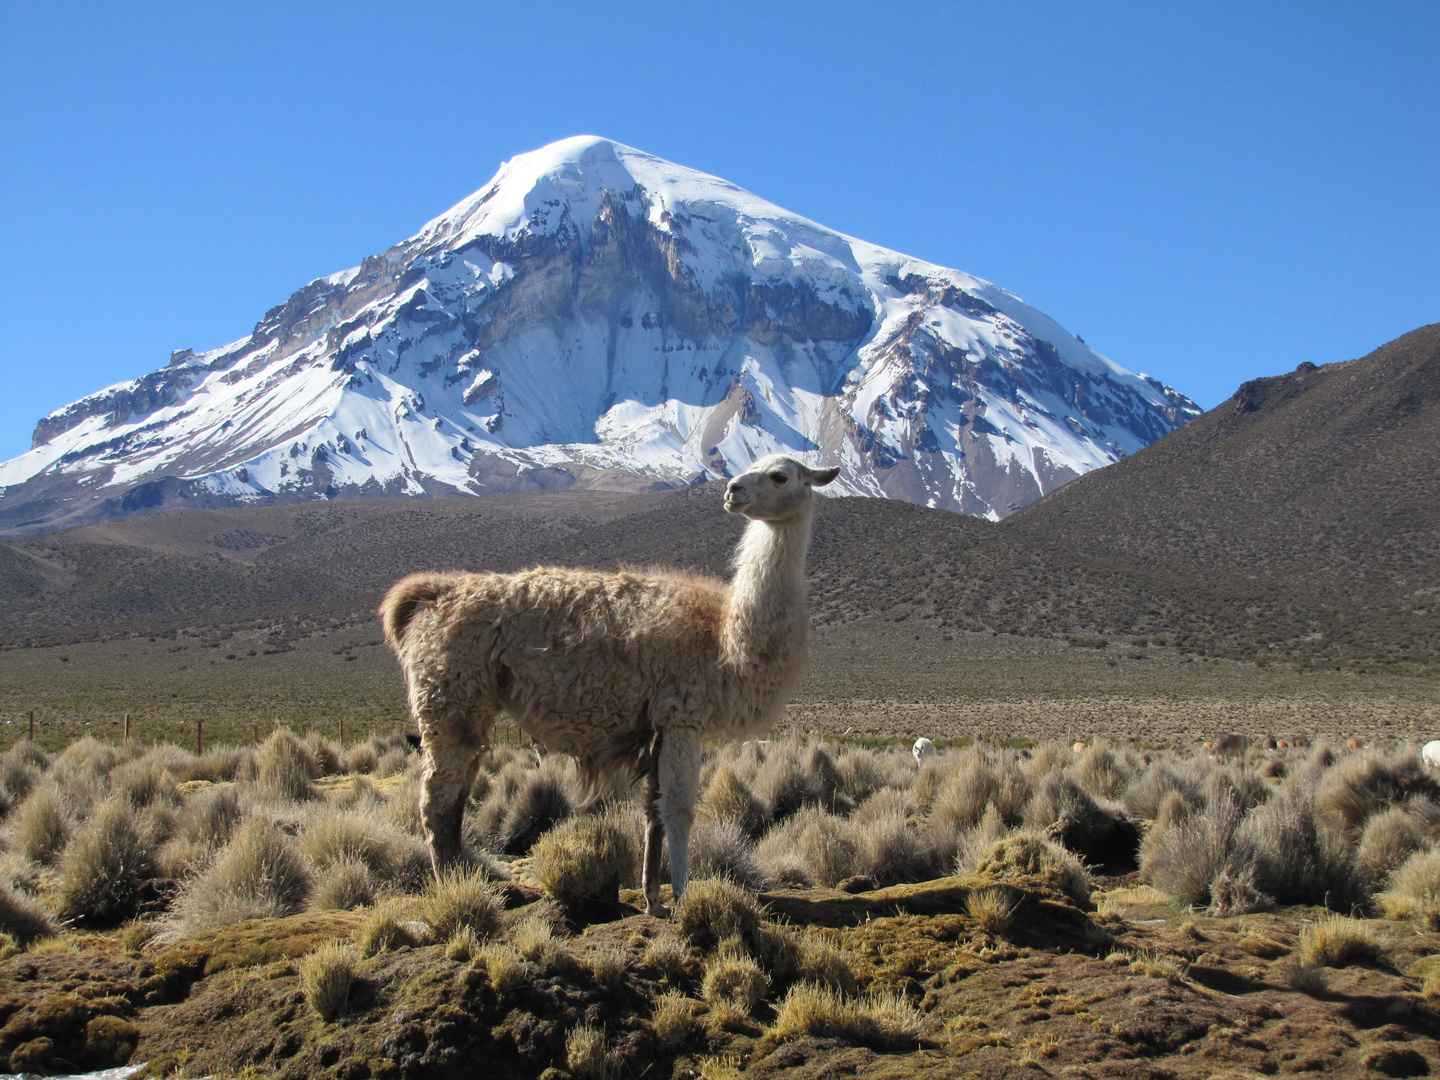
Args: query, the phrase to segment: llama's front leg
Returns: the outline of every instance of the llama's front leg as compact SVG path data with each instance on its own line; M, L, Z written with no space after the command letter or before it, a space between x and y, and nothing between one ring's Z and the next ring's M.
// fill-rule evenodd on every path
M670 863L673 902L679 902L688 881L688 843L698 795L701 754L699 733L692 730L665 730L659 755L658 770L660 816L664 827Z
M471 726L454 723L446 729L422 730L422 751L424 758L422 769L420 807L423 828L430 850L433 869L437 877L455 865L461 859L463 816L467 797L474 782L485 746L485 740Z
M642 890L646 899L647 913L654 917L665 918L671 913L660 901L660 874L663 845L664 829L660 814L659 804L660 792L657 767L653 762L644 778L644 799L646 822L642 876Z

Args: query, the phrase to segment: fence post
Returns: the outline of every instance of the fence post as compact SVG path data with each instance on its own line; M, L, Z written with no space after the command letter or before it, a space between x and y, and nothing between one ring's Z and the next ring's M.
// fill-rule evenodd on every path
M34 710L29 710L29 739L32 743L35 738L35 714Z
M203 756L203 718L197 721L197 756Z
M130 740L131 734L131 715L127 712L124 716L124 740L127 744Z
M253 736L253 743L258 746L260 743L258 722L252 722Z
M345 741L344 724L344 720L342 716L339 720L339 744L343 750Z

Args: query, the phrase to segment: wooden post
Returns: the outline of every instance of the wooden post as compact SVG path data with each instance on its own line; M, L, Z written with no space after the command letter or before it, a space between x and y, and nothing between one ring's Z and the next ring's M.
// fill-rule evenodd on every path
M253 734L253 743L258 746L260 743L258 722L252 722Z
M35 715L34 710L29 710L29 740L33 743L35 736Z
M301 728L301 734L302 738L308 737L308 724L302 722L300 726Z
M342 716L339 720L339 740L340 746L343 750L345 740L344 729L344 720Z
M130 740L131 734L131 715L127 712L124 716L124 740L127 744Z
M203 756L203 718L197 721L197 756Z

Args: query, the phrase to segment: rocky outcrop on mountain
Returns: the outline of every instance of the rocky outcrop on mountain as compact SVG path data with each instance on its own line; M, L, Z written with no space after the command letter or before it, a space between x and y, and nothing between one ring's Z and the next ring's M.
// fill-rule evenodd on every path
M265 314L248 338L211 352L177 351L160 370L83 399L39 421L30 453L0 466L0 531L37 531L157 507L389 495L446 496L573 486L642 489L730 476L761 454L780 450L843 466L840 491L894 497L998 519L1083 473L1123 458L1199 414L1188 397L1104 359L1039 312L992 284L836 234L721 181L602 139L582 136L513 159L490 184L407 240L355 268L311 283Z

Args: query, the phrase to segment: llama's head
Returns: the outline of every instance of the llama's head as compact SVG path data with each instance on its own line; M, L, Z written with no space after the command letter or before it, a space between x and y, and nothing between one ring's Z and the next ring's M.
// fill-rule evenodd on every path
M830 483L839 473L839 467L812 469L788 456L773 454L757 460L751 467L728 483L725 495L725 510L757 520L777 522L790 519L806 511L812 503L812 488Z

